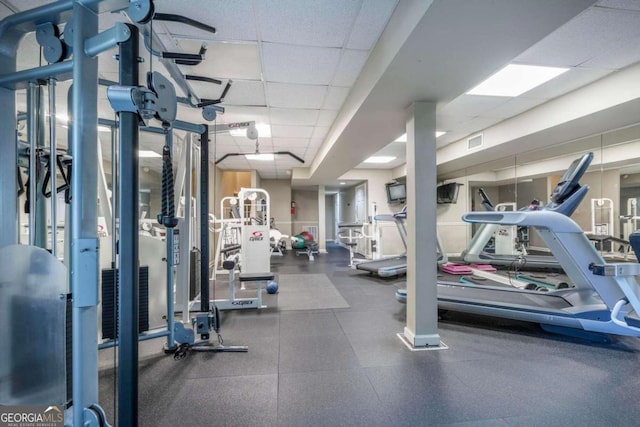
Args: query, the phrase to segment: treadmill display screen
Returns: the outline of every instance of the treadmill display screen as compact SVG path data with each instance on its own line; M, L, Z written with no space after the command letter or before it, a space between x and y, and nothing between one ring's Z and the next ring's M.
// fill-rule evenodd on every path
M558 183L551 195L551 201L555 203L561 203L575 192L580 186L579 180L581 179L589 166L593 158L593 153L589 152L580 158L573 161Z

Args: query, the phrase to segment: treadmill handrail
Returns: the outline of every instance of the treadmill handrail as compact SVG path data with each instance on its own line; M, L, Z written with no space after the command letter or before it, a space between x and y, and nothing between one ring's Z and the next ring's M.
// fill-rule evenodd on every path
M550 229L552 231L566 233L576 233L583 234L582 229L570 218L560 213L552 211L516 211L514 212L471 212L463 215L462 220L469 223L494 224L524 226L530 226Z

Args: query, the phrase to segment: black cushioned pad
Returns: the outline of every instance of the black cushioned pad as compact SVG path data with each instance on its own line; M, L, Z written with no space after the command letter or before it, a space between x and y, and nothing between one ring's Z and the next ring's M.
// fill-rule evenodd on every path
M254 281L264 281L273 280L274 278L274 274L270 273L242 273L239 275L239 279L241 282Z

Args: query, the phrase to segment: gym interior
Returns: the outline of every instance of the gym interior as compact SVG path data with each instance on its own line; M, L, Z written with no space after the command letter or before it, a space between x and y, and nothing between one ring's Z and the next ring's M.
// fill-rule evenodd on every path
M640 0L301 0L59 0L0 0L0 147L0 341L9 344L0 355L0 425L113 426L233 425L284 426L639 426L640 248Z

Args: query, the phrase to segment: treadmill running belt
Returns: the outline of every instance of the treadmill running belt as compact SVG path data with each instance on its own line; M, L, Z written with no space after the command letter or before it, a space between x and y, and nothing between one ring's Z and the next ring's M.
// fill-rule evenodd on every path
M506 306L524 306L533 308L559 310L572 307L572 305L560 296L547 293L539 293L532 291L520 291L483 288L480 289L469 286L461 286L457 284L451 284L442 282L438 282L438 299L443 300L466 302L489 306L495 305Z
M367 261L356 264L356 269L375 273L379 273L385 271L393 270L397 272L395 274L406 271L406 257L404 256L386 259L382 259L373 261Z

